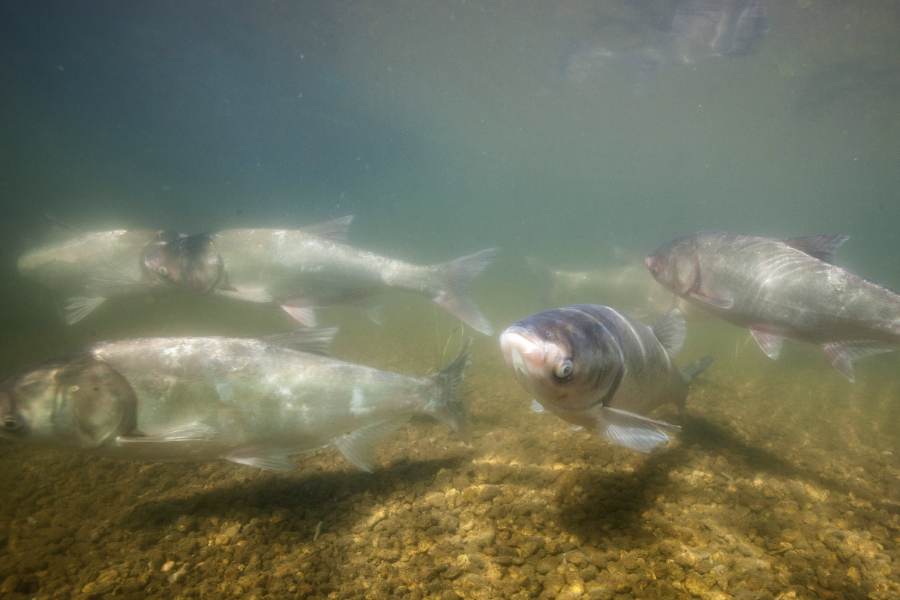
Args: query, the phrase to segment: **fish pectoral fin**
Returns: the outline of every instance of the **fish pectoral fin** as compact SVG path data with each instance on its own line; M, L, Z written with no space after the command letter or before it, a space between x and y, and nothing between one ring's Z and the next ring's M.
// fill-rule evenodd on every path
M823 348L832 363L851 383L855 383L854 363L858 360L867 356L893 351L895 348L883 343L873 342L857 341L853 342L837 342L824 344Z
M317 322L314 307L304 306L298 306L285 304L280 307L293 318L302 324L309 327L315 327Z
M750 327L749 329L754 339L765 354L774 360L778 359L785 339L784 337L764 331L754 327Z
M330 347L339 328L335 327L327 328L311 328L296 329L258 337L265 343L284 347L304 352L325 356L329 355Z
M730 309L734 304L734 300L730 298L718 298L710 297L693 292L690 293L691 298L708 305L723 309Z
M273 455L271 456L252 456L254 457L233 456L225 457L228 461L262 469L281 471L291 471L293 466L288 455Z
M64 308L64 320L67 325L71 325L81 320L105 301L105 297L73 297L68 299L68 303Z
M208 441L217 433L214 429L206 425L200 424L195 424L187 427L149 436L139 434L127 436L121 436L117 438L118 442L125 444L152 443L171 442L200 441Z
M686 325L679 308L674 308L655 319L651 325L651 329L661 344L670 355L674 357L679 353L684 343L687 330Z
M679 431L680 427L623 410L603 406L600 410L600 418L597 426L598 432L605 440L639 451L648 452L658 445L669 441L670 437L666 433Z
M355 216L349 215L340 218L310 226L301 229L304 233L321 237L334 242L346 243L349 227Z
M537 414L541 414L547 412L545 408L535 399L533 399L530 408L533 412Z
M367 472L373 472L374 467L372 458L375 445L384 437L397 429L408 421L411 415L406 415L388 419L364 426L344 434L334 440L334 444L347 459L361 469Z
M259 303L269 303L274 301L273 297L264 288L245 288L243 289L235 289L231 290L223 289L217 289L215 293L221 296L238 300Z
M834 255L837 248L850 237L846 235L819 235L783 240L784 244L813 257L833 265Z

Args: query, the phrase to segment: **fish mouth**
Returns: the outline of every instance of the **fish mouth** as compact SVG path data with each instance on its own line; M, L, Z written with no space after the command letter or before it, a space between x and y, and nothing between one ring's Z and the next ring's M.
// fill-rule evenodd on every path
M507 329L501 336L500 341L501 349L509 365L514 371L517 379L521 381L531 379L534 369L540 369L545 360L544 353L542 345L534 341L528 331L519 327L514 326Z

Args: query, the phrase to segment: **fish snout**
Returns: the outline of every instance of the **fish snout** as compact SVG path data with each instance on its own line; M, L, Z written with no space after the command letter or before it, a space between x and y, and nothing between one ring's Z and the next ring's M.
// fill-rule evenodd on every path
M501 335L500 341L501 349L508 365L514 372L517 378L523 377L530 378L534 372L539 371L544 365L545 357L542 345L534 341L526 330L512 326Z

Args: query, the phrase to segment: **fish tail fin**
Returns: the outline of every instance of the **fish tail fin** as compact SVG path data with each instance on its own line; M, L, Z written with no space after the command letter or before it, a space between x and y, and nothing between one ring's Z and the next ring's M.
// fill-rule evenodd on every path
M713 362L714 357L710 356L702 357L697 363L690 363L681 374L685 382L689 384Z
M463 378L465 370L470 362L472 339L469 338L457 356L443 369L430 377L437 389L437 396L431 399L425 407L425 412L443 422L456 432L466 445L471 444L471 428L468 407L462 396Z
M476 330L490 336L492 329L486 318L480 312L468 293L467 289L470 282L486 267L492 262L498 253L498 249L490 248L437 265L433 268L443 274L444 278L436 294L432 299L437 304Z

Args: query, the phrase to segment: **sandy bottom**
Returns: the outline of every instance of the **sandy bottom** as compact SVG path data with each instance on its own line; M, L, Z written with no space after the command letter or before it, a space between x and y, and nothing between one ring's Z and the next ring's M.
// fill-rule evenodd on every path
M808 362L768 361L754 348L727 339L713 344L718 360L697 382L688 401L689 413L680 439L648 455L614 446L585 431L573 431L555 417L529 412L530 399L508 373L493 339L479 337L465 386L474 424L474 447L466 448L442 423L416 418L377 446L375 474L360 473L333 448L295 457L293 473L276 473L228 463L146 464L87 457L5 443L0 446L0 589L2 598L477 598L821 598L900 598L900 473L898 428L900 391L888 373L896 368L895 358L873 357L851 386L811 349L795 351ZM357 337L337 340L335 356L412 374L424 374L435 356L433 337L420 333L399 339L388 321L382 329L360 320ZM658 416L678 423L679 416L671 410Z

